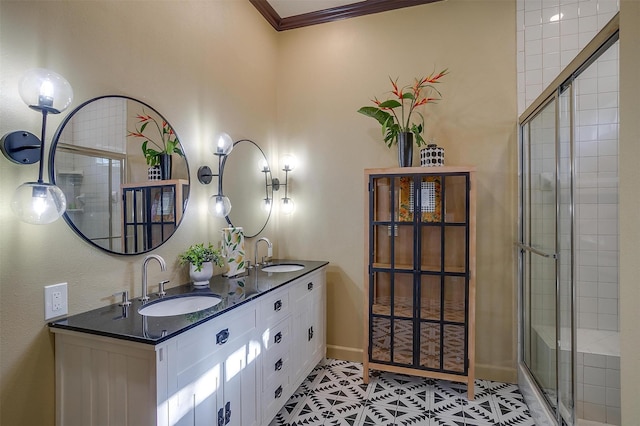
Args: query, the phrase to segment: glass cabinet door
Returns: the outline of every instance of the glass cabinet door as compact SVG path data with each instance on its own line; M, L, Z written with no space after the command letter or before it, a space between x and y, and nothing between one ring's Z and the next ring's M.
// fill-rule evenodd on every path
M466 324L467 318L468 280L468 174L455 175L432 175L420 177L420 190L418 196L421 207L419 251L420 251L420 338L419 342L421 367L456 373L466 372L467 332Z

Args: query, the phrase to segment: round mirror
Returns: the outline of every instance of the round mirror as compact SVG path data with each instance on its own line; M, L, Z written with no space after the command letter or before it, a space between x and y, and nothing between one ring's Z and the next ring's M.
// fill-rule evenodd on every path
M155 249L169 239L179 225L186 209L189 193L189 169L178 136L161 114L147 104L129 97L110 95L89 100L75 109L65 118L54 135L49 158L49 178L64 191L67 201L67 209L63 217L75 232L92 245L115 254L139 254Z
M252 238L259 234L266 226L271 213L272 203L266 204L267 199L273 201L272 189L271 185L272 177L265 154L259 146L251 140L244 139L235 142L231 153L223 159L221 177L223 184L223 193L230 199L232 207L230 214L226 217L227 221L231 226L242 227L246 238Z

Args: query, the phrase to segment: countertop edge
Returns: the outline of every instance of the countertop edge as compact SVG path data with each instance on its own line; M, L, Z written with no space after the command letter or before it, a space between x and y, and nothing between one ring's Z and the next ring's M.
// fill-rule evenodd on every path
M244 300L211 315L189 324L160 338L154 339L141 337L125 334L93 329L61 323L75 316L87 314L118 305L116 304L91 310L51 321L47 324L51 333L72 334L77 335L79 334L113 339L138 344L154 347L164 342L188 331L207 322L229 313L239 307L258 300L262 297L314 272L329 265L329 261L308 261L288 259L274 260L274 264L283 263L299 263L306 262L313 263L313 266L306 266L302 273L287 277L283 277L283 281L277 285L254 295L249 299ZM229 282L236 277L226 277L216 276L218 280L223 279ZM191 286L189 283L173 288L173 290ZM141 315L136 312L135 315Z

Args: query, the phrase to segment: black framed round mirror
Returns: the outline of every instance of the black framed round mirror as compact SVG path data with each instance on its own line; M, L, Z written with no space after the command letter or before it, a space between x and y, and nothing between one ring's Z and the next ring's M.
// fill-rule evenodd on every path
M54 136L49 157L49 178L64 191L67 201L67 209L63 217L74 231L93 246L114 254L140 254L155 249L168 240L179 226L188 204L190 181L188 163L176 132L166 119L156 110L144 102L126 96L108 95L88 100L72 111L59 126Z
M232 206L230 213L226 218L229 225L237 227L242 227L246 238L253 238L262 232L266 226L270 217L272 209L272 202L265 207L265 198L273 201L272 180L272 175L268 165L268 160L262 149L254 141L243 139L235 142L231 153L223 159L221 176L224 195L228 197Z

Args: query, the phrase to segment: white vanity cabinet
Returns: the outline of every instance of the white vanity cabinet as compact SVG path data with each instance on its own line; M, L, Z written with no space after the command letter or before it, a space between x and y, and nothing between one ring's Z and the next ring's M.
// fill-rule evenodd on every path
M261 347L256 327L256 303L248 303L155 346L123 340L64 330L54 329L56 336L56 376L57 424L66 426L113 425L160 425L164 426L191 425L256 426L260 423L259 358Z
M262 376L263 382L262 404L263 408L262 424L267 426L280 409L293 394L313 368L323 359L326 353L325 314L325 303L326 297L324 268L298 279L286 287L260 302L258 319L261 329L263 348Z
M193 328L155 345L61 328L52 327L55 337L56 389L56 422L58 426L152 425L171 426L183 425L250 426L268 425L304 379L325 355L325 268L322 267L269 291Z

